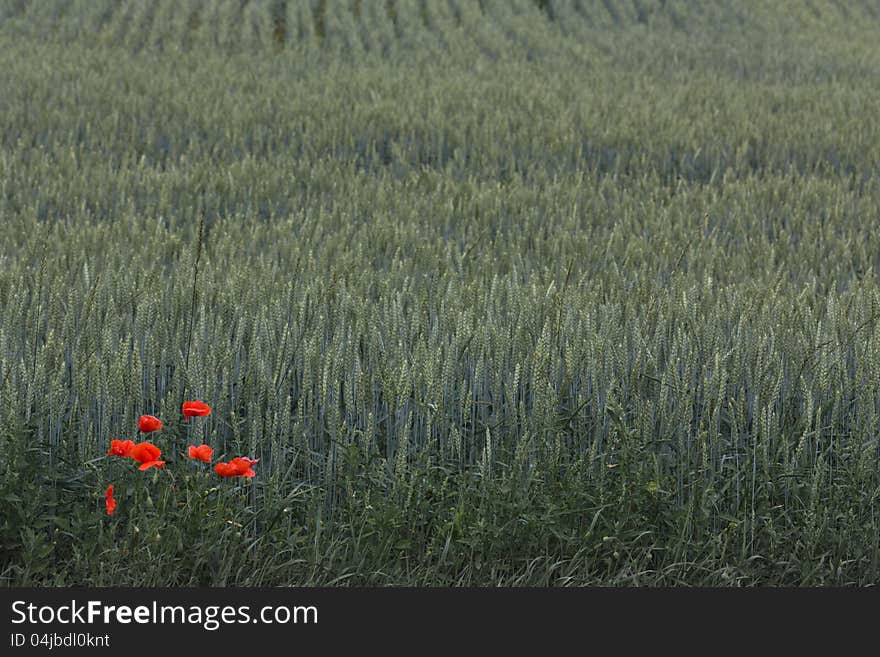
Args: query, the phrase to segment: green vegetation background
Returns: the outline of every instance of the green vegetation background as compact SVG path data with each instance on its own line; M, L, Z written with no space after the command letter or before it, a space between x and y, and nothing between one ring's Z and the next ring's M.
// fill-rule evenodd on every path
M875 3L816 0L709 2L682 0L299 0L277 1L3 0L0 14L0 582L13 585L489 585L640 585L873 584L880 573L878 426L880 419L880 231L880 10ZM140 413L161 416L168 428L154 437L170 466L143 474L104 456L111 438L132 438ZM222 456L260 457L254 481L220 481L183 456L184 446L206 441ZM181 424L180 402L202 398L215 409L210 417ZM120 505L113 519L103 515L103 489L114 482Z

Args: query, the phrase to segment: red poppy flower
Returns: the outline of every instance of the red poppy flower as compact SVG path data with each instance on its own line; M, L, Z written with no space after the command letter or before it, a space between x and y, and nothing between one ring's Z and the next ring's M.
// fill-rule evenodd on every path
M211 410L210 406L201 401L187 401L183 403L182 408L183 414L185 418L185 422L188 422L189 417L194 416L206 416L210 414Z
M163 423L156 417L149 415L142 415L139 419L138 427L139 431L147 433L161 429L163 427Z
M142 464L137 468L142 471L154 467L160 468L165 465L165 461L158 460L161 455L161 450L154 444L147 442L141 442L134 446L131 453L131 457Z
M213 453L213 449L207 445L203 444L198 446L189 446L188 453L190 458L202 461L206 463L210 463Z
M232 477L255 477L255 472L251 466L260 460L258 459L250 459L246 457L238 457L227 463L221 462L215 465L215 471L219 476L227 478Z
M117 440L112 440L111 443L110 448L107 453L108 455L112 455L124 457L131 457L131 454L134 444L132 440L127 440L123 441Z
M115 499L113 499L114 490L114 486L112 484L105 490L105 499L106 511L107 515L113 515L117 503Z

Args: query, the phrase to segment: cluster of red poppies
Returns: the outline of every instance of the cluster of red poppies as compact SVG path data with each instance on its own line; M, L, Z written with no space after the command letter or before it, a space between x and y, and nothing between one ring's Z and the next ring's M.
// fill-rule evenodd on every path
M133 459L141 464L138 469L143 471L153 467L161 468L165 466L165 461L157 460L161 455L161 451L155 444L148 442L141 442L136 444L131 440L119 441L121 440L112 440L108 455L120 456Z
M135 443L131 440L112 440L107 455L131 458L139 463L138 470L144 471L152 467L161 468L165 466L165 461L159 460L162 451L154 444L146 441ZM243 457L237 457L228 462L217 462L214 467L216 474L224 478L239 477L254 477L255 473L252 466L260 460ZM201 401L186 401L182 408L185 423L191 417L208 416L211 411L211 407ZM213 450L209 445L188 446L188 457L210 464L213 456ZM150 415L144 415L139 418L138 427L139 431L146 433L157 431L164 427L160 419ZM106 513L113 516L117 503L114 497L114 487L111 483L105 491Z

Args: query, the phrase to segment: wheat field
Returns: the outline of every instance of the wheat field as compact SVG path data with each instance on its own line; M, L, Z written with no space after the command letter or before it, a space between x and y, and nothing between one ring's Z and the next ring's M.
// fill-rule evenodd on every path
M0 8L0 577L2 585L173 586L207 585L634 586L870 585L880 577L880 230L880 9L871 1L699 2L695 0L46 0L2 0ZM138 417L161 417L165 427L151 436L168 463L140 473L106 454L113 439L138 439ZM186 447L203 443L224 459L244 455L259 459L252 479L220 479L186 457ZM210 403L211 415L182 422L180 405L190 398ZM104 488L114 483L119 506L111 518L103 510Z

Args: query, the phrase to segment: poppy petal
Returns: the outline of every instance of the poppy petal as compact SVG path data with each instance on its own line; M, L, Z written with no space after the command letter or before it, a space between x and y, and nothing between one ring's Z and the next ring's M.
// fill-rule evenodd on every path
M118 440L112 440L107 455L112 455L124 457L130 457L134 445L133 441L129 440L122 441Z
M138 427L139 431L147 433L159 430L163 427L163 422L154 416L148 415L144 415L139 418Z
M107 488L105 492L105 506L107 515L113 515L117 504L115 499L113 499L114 487L111 483Z
M210 463L214 449L207 445L203 444L198 446L188 446L188 454L191 459L202 461L206 463Z
M144 463L157 460L161 455L161 450L154 444L147 442L143 442L133 446L131 453L132 458L142 463Z
M186 422L188 422L189 417L194 416L205 416L209 415L211 411L211 407L202 401L197 400L193 401L185 401L182 406L182 411Z

